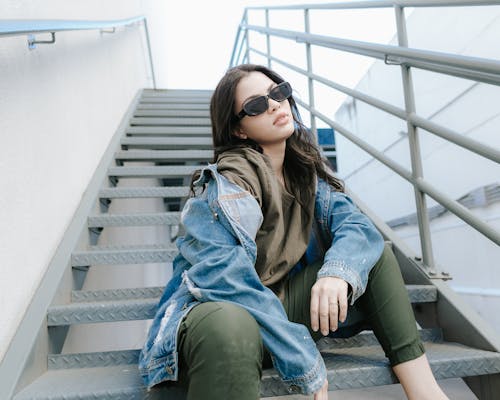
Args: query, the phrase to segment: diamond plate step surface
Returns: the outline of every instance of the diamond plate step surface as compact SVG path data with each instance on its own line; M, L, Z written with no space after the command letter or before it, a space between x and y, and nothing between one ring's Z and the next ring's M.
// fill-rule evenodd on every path
M147 213L125 214L107 214L92 216L88 217L88 227L107 227L130 226L141 226L164 225L178 225L180 222L180 212L167 212L163 213Z
M123 178L126 177L149 177L153 178L168 177L187 177L197 170L202 166L149 166L147 167L113 167L108 170L108 176L119 177Z
M115 159L127 161L167 161L171 162L176 161L208 161L212 159L214 154L212 150L134 150L130 150L128 151L120 151L115 154Z
M127 137L121 140L122 146L126 146L129 148L140 148L151 149L155 148L160 149L203 149L210 149L212 146L212 138L207 136L199 137L175 137Z
M50 370L13 398L17 400L42 399L147 399L151 396L163 396L168 399L181 399L176 392L162 388L146 392L135 364L126 364L106 367ZM328 370L329 389L334 390L382 385L395 383L396 379L392 372L380 346L369 346L360 348L348 348L332 349L323 353ZM472 349L462 345L450 343L425 343L427 355L437 380L458 377L500 373L500 353ZM283 383L274 370L264 370L261 385L261 396L266 397L289 394L294 392Z
M145 290L137 289L125 289L105 291L106 290L96 291L87 293L83 292L77 292L80 300L84 297L92 300L75 302L69 304L54 306L49 309L48 318L49 326L87 323L106 322L145 319L153 318L157 303L162 293L159 288L145 288ZM344 346L354 347L357 340L357 346L361 346L373 344L377 342L373 335L368 334L364 334L346 340L332 339L325 339L323 345L327 346L344 343ZM133 299L124 296L133 295Z
M63 305L53 306L48 309L47 322L49 326L74 325L74 324L95 323L123 321L141 320L152 319L157 309L158 301L157 297L152 299L141 299L117 301L84 302L80 302Z
M167 104L153 104L145 102L146 103L139 103L136 110L183 110L190 111L188 110L200 111L200 110L209 112L209 104L181 104L177 103Z
M130 127L126 128L126 135L135 135L154 136L158 135L185 136L211 136L211 127L187 127Z
M181 198L189 195L190 188L187 186L178 186L176 187L133 187L111 188L102 189L99 193L99 198L154 198L158 197L163 198Z
M88 368L127 364L137 364L139 355L140 349L132 349L130 350L123 350L99 352L93 352L69 354L55 354L49 355L48 363L49 369L75 368ZM318 342L318 347L321 351L333 348L343 348L378 345L378 341L372 332L364 332L352 338L342 339L331 339L327 338L323 339ZM442 341L442 334L440 329L425 329L419 331L421 339L425 342L438 342Z
M177 248L173 246L165 246L162 248L149 248L145 246L142 248L108 249L94 249L86 251L75 251L72 255L70 264L74 267L83 267L95 265L116 265L139 264L172 262L178 252Z
M105 289L107 290L78 290L72 291L72 302L112 301L117 301L124 300L154 298L158 301L163 292L164 287L160 286L155 287L133 288Z
M192 118L177 118L173 117L169 118L145 117L133 117L130 121L130 125L153 126L173 126L171 125L180 126L210 126L211 122L209 118L194 117Z
M181 110L161 109L151 110L139 109L134 113L134 117L168 117L197 118L209 118L210 114L208 110Z

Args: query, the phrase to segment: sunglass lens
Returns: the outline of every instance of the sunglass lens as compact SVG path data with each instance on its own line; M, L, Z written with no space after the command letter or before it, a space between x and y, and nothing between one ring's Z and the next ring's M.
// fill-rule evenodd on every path
M260 114L266 111L268 107L268 104L267 99L265 96L261 96L249 101L246 105L245 103L244 109L248 115L253 116Z
M276 101L283 101L289 97L290 97L292 90L291 92L291 87L288 82L283 82L269 92L269 97Z

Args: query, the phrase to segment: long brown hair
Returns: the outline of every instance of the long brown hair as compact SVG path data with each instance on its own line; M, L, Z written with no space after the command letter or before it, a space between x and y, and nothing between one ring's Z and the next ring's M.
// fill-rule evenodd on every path
M278 84L285 80L275 72L264 66L251 64L242 64L228 70L217 86L211 98L210 111L214 149L214 156L213 163L217 162L219 155L225 151L237 147L250 147L262 153L262 148L253 140L240 138L233 134L239 127L239 120L234 113L236 88L241 79L254 71L262 73ZM327 182L337 191L344 192L343 182L332 174L327 160L321 157L319 150L312 140L311 135L301 121L295 100L292 95L288 100L290 104L295 125L295 131L287 140L284 163L284 168L293 186L298 188L310 186L315 174ZM199 174L192 179L195 180Z

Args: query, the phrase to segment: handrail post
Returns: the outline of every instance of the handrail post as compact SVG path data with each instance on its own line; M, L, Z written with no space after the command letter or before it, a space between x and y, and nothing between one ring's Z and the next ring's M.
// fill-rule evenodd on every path
M147 22L147 18L144 18L143 21L145 31L147 46L149 57L151 73L152 75L153 89L157 89L155 74L153 60L150 42L149 33Z
M245 50L244 63L249 63L250 58L249 53L249 31L246 27L245 30L244 40L246 48ZM245 19L245 25L248 25L248 10L245 10L244 21Z
M314 93L314 83L311 77L312 71L312 65L311 44L306 41L307 70L308 74L308 84L309 100L309 104L312 110L315 108ZM318 143L317 131L316 124L316 118L313 112L310 110L310 127L311 133L314 143ZM309 9L305 8L304 11L304 22L305 32L309 34L310 32L310 28Z
M415 99L410 66L401 63L402 82L405 100L405 105L408 134L412 169L412 174L414 182L414 190L416 205L422 254L422 259L424 268L432 277L437 274L434 261L430 231L429 219L427 209L425 193L419 189L415 183L423 177L423 172L419 140L417 128L409 119L408 115L415 113ZM394 5L397 26L398 44L402 47L408 47L408 41L404 11L403 5Z
M267 65L270 70L271 68L271 53L270 38L270 34L268 33L266 33L266 37L267 55ZM266 28L268 28L270 27L269 20L269 9L267 8L266 7L265 12Z

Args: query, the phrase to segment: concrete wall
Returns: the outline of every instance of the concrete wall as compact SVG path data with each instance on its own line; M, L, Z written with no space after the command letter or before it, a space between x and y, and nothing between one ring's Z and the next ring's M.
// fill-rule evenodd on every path
M498 108L500 97L500 87L413 69L417 114L450 128L461 134L500 149L500 114ZM500 248L455 217L447 214L431 222L432 238L437 264L455 278L449 284L460 292L468 292L467 297L480 313L486 316L496 315L500 300ZM500 49L496 43L500 32L500 7L469 7L452 9L416 9L408 19L409 43L412 47L500 60ZM341 136L337 134L338 166L339 172L350 188L379 215L387 221L415 213L414 187ZM454 200L479 187L500 182L500 166L420 129L419 135L424 169L424 178ZM361 102L350 99L336 112L336 120L408 170L411 166L406 123ZM381 62L375 62L357 86L358 90L403 108L404 104L400 70L400 66L388 66ZM487 207L472 209L474 213L498 228L499 204L491 204ZM416 225L398 229L407 242L420 254L420 246ZM500 333L499 318L490 320ZM428 207L437 203L428 198Z
M0 149L0 269L0 313L2 320L0 327L0 355L1 359L59 242L102 155L132 99L140 88L152 86L143 29L139 26L117 29L115 34L102 34L98 31L64 32L58 33L54 45L40 45L34 50L28 50L26 36L0 38L0 131L2 142ZM164 58L165 48L160 45L164 4L156 0L136 0L82 1L48 0L35 2L28 0L3 0L0 6L2 19L77 19L102 20L127 18L143 14L148 16L152 33L153 51L157 60L156 68L159 87L165 82L161 62Z

